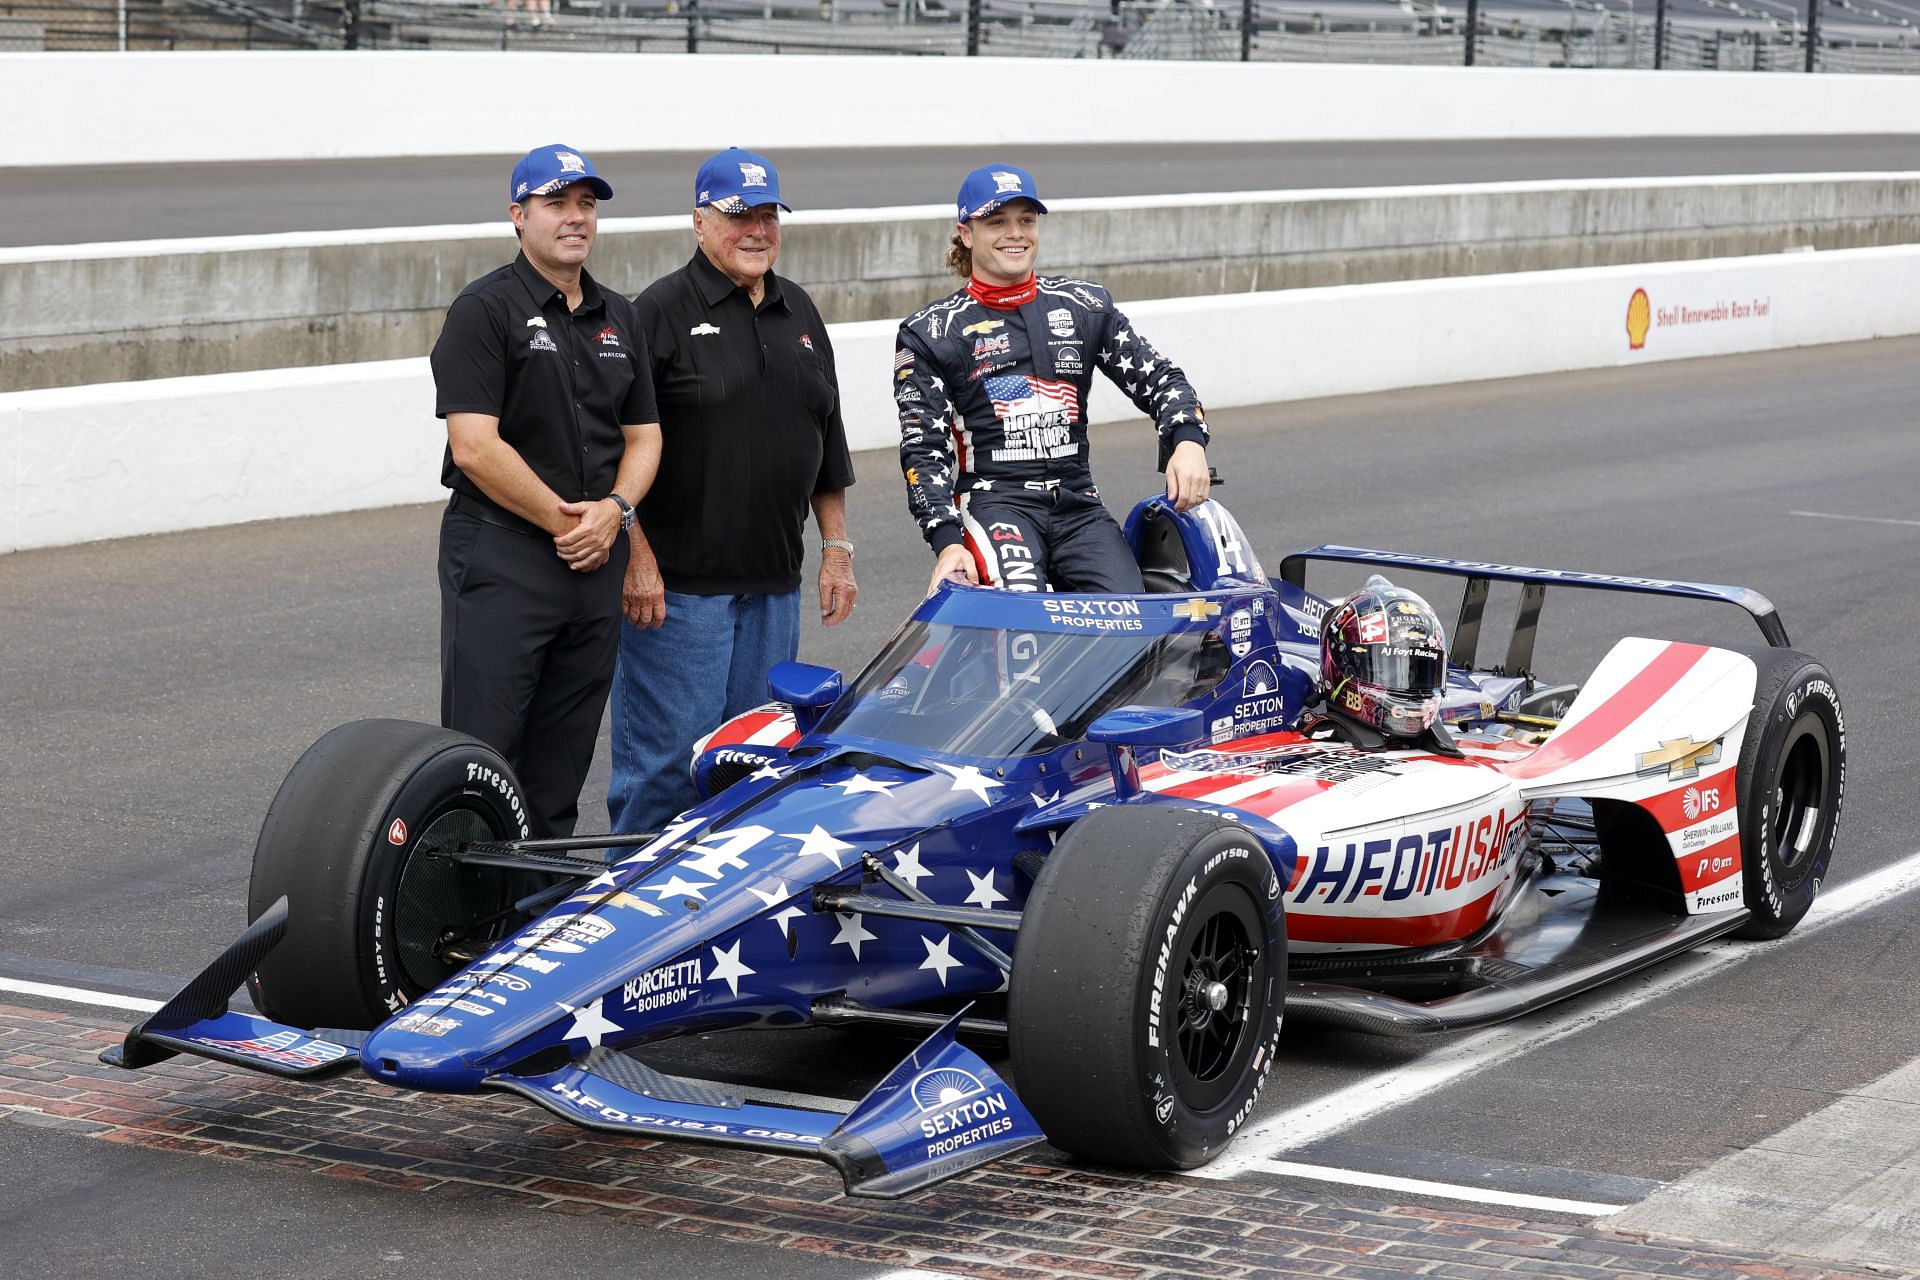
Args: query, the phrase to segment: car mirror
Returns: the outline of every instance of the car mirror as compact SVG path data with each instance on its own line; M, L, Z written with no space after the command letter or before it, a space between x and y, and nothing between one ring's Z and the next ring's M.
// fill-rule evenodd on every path
M1106 712L1095 720L1087 730L1087 740L1107 746L1117 799L1125 800L1140 791L1137 752L1138 747L1172 747L1192 744L1204 737L1204 719L1200 712L1191 708L1165 708L1129 706Z
M797 725L804 732L810 732L824 714L838 699L842 691L842 677L839 671L826 667L796 662L783 662L773 665L768 676L769 693L774 700L786 703L793 707Z
M1198 740L1203 735L1203 717L1199 711L1189 708L1127 706L1108 711L1092 722L1087 732L1087 740L1101 744L1118 744L1148 746L1182 746Z

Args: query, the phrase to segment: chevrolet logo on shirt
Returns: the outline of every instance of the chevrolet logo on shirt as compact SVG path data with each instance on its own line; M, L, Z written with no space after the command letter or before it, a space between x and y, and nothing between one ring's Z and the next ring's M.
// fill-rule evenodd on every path
M1220 605L1203 599L1192 599L1173 606L1172 611L1173 615L1194 622L1204 621L1220 614L1222 610Z
M718 334L720 331L719 327L712 324L703 322L690 328L689 332L691 336L696 336Z
M973 336L986 334L1003 327L1005 322L997 319L974 323L962 329L963 336Z

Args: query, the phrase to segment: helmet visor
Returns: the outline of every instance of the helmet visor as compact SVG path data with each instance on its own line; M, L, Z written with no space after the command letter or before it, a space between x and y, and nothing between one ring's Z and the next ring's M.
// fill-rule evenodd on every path
M1392 692L1418 698L1433 696L1445 687L1445 662L1441 650L1400 644L1377 644L1357 647L1348 660L1349 673L1359 682Z

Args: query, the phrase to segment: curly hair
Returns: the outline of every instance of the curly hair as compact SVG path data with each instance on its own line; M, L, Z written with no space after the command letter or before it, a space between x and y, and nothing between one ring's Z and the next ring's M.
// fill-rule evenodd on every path
M963 279L971 277L972 271L972 255L971 250L956 230L951 239L944 261L948 270Z

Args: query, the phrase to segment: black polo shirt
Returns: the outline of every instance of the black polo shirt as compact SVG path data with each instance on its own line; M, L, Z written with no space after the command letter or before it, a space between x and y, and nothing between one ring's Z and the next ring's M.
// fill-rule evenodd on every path
M523 255L468 285L454 301L431 355L439 417L467 411L499 418L501 436L564 501L599 500L611 493L626 444L620 427L657 421L650 360L630 303L582 273L582 303L570 313L563 293L538 273ZM545 537L545 531L498 506L455 465L450 445L443 461L443 484L487 507L497 522Z
M658 280L634 300L635 314L650 354L664 437L660 473L638 512L668 590L700 595L782 593L798 588L804 555L803 535L812 495L847 488L854 479L840 410L835 363L825 324L805 290L769 272L759 308L697 250L688 265Z

